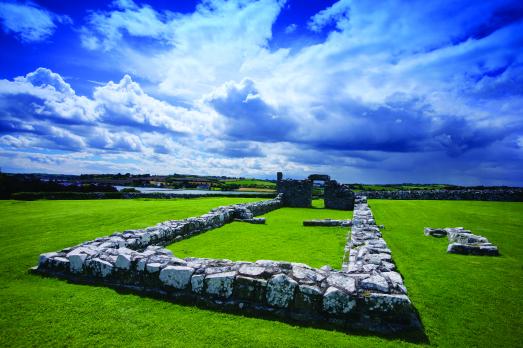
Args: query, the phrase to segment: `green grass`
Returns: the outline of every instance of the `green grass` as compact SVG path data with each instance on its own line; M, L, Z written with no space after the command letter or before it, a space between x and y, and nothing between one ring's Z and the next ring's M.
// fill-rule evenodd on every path
M289 208L283 208L266 214L266 225L256 225L239 222L235 222L197 236L173 244L168 247L178 257L190 257L225 258L237 261L254 261L262 259L299 262L307 264L313 267L320 267L327 264L339 269L342 263L343 251L346 241L347 229L339 227L306 227L302 225L303 220L319 218L348 219L352 217L352 212L323 209Z
M370 204L378 224L385 224L384 236L392 252L393 258L405 278L405 283L409 291L409 296L420 312L430 342L434 345L468 347L472 346L497 347L520 347L523 339L523 203L452 201L401 201L371 200ZM453 227L462 226L486 237L500 248L501 257L490 257L451 255L446 253L448 242L446 238L425 237L423 233L423 227Z
M261 187L274 188L276 187L276 183L269 181L257 179L236 179L234 180L224 180L221 182L228 184L236 184L241 186L242 187Z
M199 215L213 207L254 199L205 198L185 200L137 200L0 202L0 324L0 347L54 346L278 346L373 347L415 345L396 340L388 340L380 337L351 335L339 332L296 326L281 322L221 313L118 292L108 288L70 284L61 280L27 274L27 268L36 265L38 254L59 249L119 230L148 226L163 220ZM404 201L370 201L379 224L386 224L384 236L403 275L411 298L420 312L431 346L486 346L521 346L523 264L522 259L523 203ZM499 246L503 256L498 258L446 255L446 240L423 237L423 226L463 226L488 237ZM311 209L311 216L325 211ZM267 215L269 224L273 218L274 212Z

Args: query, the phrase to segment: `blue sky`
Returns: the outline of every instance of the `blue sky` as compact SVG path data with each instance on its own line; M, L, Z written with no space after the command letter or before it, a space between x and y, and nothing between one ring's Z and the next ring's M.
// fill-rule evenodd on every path
M219 175L273 177L276 170L298 178L314 172L327 173L344 182L413 182L523 185L523 4L519 1L278 1L274 0L200 1L112 1L67 2L54 1L0 1L0 166L2 171L65 173L124 172L165 174L174 172Z

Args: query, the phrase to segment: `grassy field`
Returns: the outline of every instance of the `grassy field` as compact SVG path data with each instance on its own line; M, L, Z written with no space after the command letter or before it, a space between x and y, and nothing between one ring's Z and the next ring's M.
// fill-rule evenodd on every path
M224 182L231 184L237 184L246 187L259 185L262 186L276 187L276 183L269 181L257 179L236 179L232 180L224 180Z
M469 347L473 346L494 347L522 347L523 337L523 203L452 201L401 201L371 200L370 204L378 224L385 224L384 236L392 252L393 258L404 277L411 299L419 311L427 334L432 344L442 346ZM462 226L486 237L500 248L501 257L490 257L451 255L446 253L447 240L423 236L423 227L453 227Z
M30 202L0 201L0 242L2 246L0 257L0 347L23 346L254 346L333 346L352 347L417 346L409 343L372 336L361 336L292 325L285 323L216 312L118 292L107 288L70 284L61 280L30 275L26 270L36 264L39 253L52 251L119 230L143 227L168 219L200 215L215 206L256 199L205 198L185 200L38 201ZM522 338L523 230L523 203L405 201L370 201L378 222L386 225L384 236L403 275L411 298L419 311L431 345L460 347L481 346L521 347ZM446 240L423 237L423 226L463 226L487 237L501 248L502 257L495 258L446 255ZM224 228L244 239L254 234L232 224ZM269 224L277 221L277 212L267 214ZM319 217L325 210L310 209L311 216ZM193 248L194 252L214 251L203 244L201 249ZM232 257L237 253L230 253L231 258L262 258L255 256ZM265 253L264 246L255 252ZM289 218L296 214L289 209Z
M290 261L305 263L314 267L319 267L328 264L335 268L341 268L344 247L346 242L347 229L339 227L302 227L302 220L316 218L330 218L347 219L352 217L352 212L323 209L283 208L266 214L266 225L257 225L238 222L234 222L223 227L173 244L168 247L177 257L186 257L190 256L214 258L226 258L234 260L253 261L261 259Z

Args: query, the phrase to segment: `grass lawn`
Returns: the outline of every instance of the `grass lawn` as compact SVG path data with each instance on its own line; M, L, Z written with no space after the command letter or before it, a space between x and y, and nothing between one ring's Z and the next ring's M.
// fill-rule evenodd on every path
M469 347L473 346L494 347L521 347L523 340L523 203L452 201L403 201L371 200L370 204L378 224L385 224L384 236L392 252L393 258L404 277L410 298L420 313L427 334L432 344L442 346ZM491 257L452 255L446 253L447 238L424 237L423 227L452 227L463 226L476 234L483 235L499 247L502 257Z
M289 208L282 208L266 214L266 225L256 225L239 222L235 222L197 236L173 244L168 247L178 257L189 257L225 258L237 261L254 261L262 259L299 262L307 264L313 267L319 267L328 264L335 268L341 269L344 248L346 241L347 229L339 227L302 227L303 220L318 218L348 219L352 217L352 212L323 209Z
M148 226L164 220L199 215L216 206L257 199L225 198L203 198L184 200L129 200L0 202L0 329L0 347L21 346L214 346L344 346L373 347L415 345L396 340L390 340L374 336L349 335L344 333L290 325L281 322L221 313L118 292L108 288L70 284L59 279L45 278L28 274L27 269L35 264L40 253L59 249L120 230ZM387 225L384 236L403 275L411 298L419 311L431 344L441 346L521 346L522 332L523 236L523 203L391 201L370 201L378 223ZM503 256L496 258L446 255L446 241L423 236L423 226L463 226L485 236L498 245ZM194 237L194 241L213 232L228 231L244 241L254 236L249 228L268 228L280 218L299 219L300 224L289 223L288 230L299 229L303 215L310 210L284 209L289 212L279 217L278 211L267 214L268 226L255 226L237 223ZM251 259L266 258L262 253L270 252L288 259L284 246L275 245L270 248L264 245L251 256L235 252L228 255L233 259ZM331 261L321 261L322 255L311 256L308 249L301 254L293 252L295 260L318 266ZM311 209L311 217L339 217L330 212ZM223 246L203 246L205 251L214 252ZM290 236L295 232L282 230Z
M234 184L250 186L255 186L257 185L271 187L276 188L276 183L269 181L262 180L256 179L236 179L234 180L224 180L223 182L227 183L228 184Z

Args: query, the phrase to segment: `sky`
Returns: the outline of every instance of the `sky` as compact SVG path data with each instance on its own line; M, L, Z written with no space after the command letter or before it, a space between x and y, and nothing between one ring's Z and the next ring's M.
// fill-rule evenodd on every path
M342 182L381 183L444 183L470 185L523 185L523 2L510 0L366 1L261 0L143 1L49 1L0 1L0 167L3 172L80 173L143 173L160 174L183 173L273 178L278 170L288 177L302 178L311 173L325 173Z

